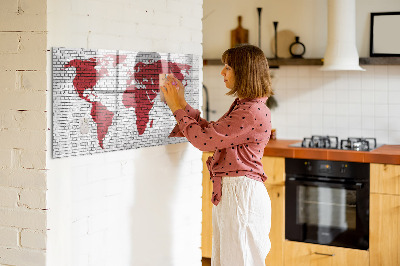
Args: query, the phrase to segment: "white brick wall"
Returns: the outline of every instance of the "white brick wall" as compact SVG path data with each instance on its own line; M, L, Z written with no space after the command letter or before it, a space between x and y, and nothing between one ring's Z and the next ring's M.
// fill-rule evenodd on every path
M100 154L53 160L51 156L51 131L47 136L47 147L48 191L47 196L48 220L47 265L67 266L74 265L116 265L120 266L141 265L201 265L201 190L202 172L201 153L187 143ZM202 22L202 0L159 0L155 1L139 0L92 0L88 1L66 0L49 0L48 5L48 47L59 47L100 49L113 49L133 51L148 51L194 54L202 56ZM48 65L48 86L51 87L51 62L49 58ZM48 127L51 127L51 110L48 108ZM47 96L47 106L51 107L51 95Z
M121 152L56 161L50 158L50 130L45 136L47 128L51 128L51 93L50 72L51 60L46 58L47 47L58 46L186 53L202 54L201 36L202 0L165 0L153 1L137 0L99 1L61 1L55 0L25 1L3 0L0 6L0 125L0 265L46 265L85 265L200 265L201 179L201 153L193 148L188 143ZM153 159L156 159L158 167L154 167Z
M46 5L47 1L43 0L35 1L23 1L5 0L0 2L0 130L0 265L45 265L46 231L47 220L46 203L46 138L46 60Z

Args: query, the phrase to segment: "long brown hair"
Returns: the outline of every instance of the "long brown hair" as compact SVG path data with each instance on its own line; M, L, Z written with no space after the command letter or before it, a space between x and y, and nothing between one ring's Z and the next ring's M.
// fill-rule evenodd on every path
M228 65L233 69L235 77L235 82L234 87L225 95L233 95L242 98L250 98L252 99L262 97L268 97L274 94L271 87L271 80L269 70L268 62L262 50L255 46L251 45L241 45L230 49L229 49L224 52L221 59L223 63Z

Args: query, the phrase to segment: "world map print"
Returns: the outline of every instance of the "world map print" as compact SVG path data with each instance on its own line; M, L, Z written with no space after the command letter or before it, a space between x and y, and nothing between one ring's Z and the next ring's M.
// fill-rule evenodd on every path
M159 87L161 78L168 74L173 74L185 87L185 99L193 108L198 108L199 102L199 56L187 54L179 54L148 52L138 52L115 50L70 49L57 47L52 49L53 99L53 158L57 158L98 153L185 142L185 138L168 138L176 122L166 103L162 101Z

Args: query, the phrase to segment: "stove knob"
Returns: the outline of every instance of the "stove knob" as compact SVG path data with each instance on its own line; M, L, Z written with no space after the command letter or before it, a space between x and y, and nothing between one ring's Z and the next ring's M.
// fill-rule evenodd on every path
M345 173L347 168L347 164L342 164L340 171L341 174L344 174Z
M310 162L306 162L305 164L306 168L306 170L310 172L312 169L311 163Z

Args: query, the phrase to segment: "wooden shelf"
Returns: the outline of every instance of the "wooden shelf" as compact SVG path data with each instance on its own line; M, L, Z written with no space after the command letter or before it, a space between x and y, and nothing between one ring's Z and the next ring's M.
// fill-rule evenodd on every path
M268 62L270 67L278 67L282 65L322 65L322 59L320 58L277 58L279 59L272 58L268 58ZM220 59L204 59L203 61L203 65L222 65L222 63Z
M209 66L214 65L223 65L220 59L203 59L203 64L204 66L209 65Z
M400 65L400 57L368 57L366 58L360 58L360 65Z
M279 58L277 59L273 58L269 58L268 61L270 67L278 67L282 65L323 65L322 59L320 58Z
M272 68L276 68L280 66L307 65L323 65L323 58L277 58L279 59L272 58L268 58L269 66ZM365 58L359 58L360 65L400 65L400 57L369 57ZM223 65L220 59L203 59L203 65L206 66L219 65Z

